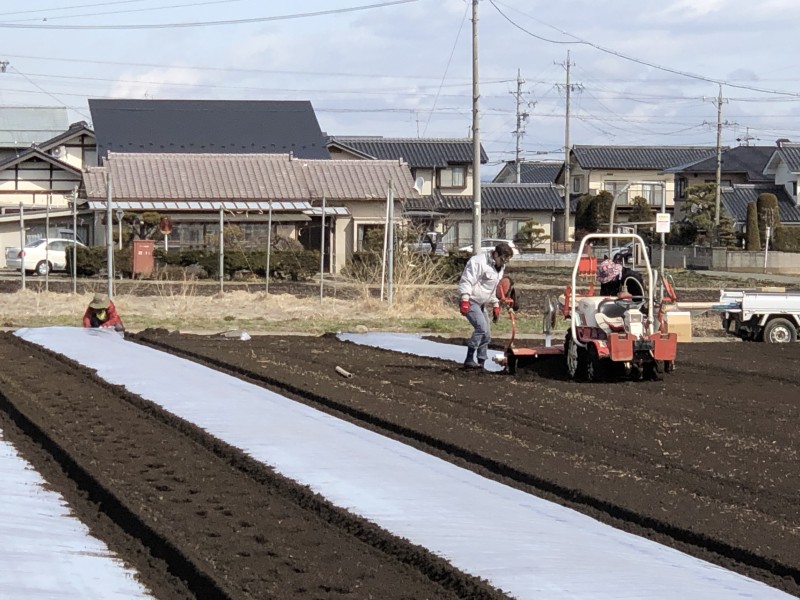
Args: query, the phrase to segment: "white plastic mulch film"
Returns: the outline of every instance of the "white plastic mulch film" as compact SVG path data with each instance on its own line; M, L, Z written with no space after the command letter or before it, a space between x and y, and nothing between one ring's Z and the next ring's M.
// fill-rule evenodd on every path
M729 600L733 599L786 600L791 596L759 582L643 538L622 532L574 511L478 475L403 444L285 398L267 390L172 355L129 342L114 334L71 328L20 329L18 335L95 369L101 377L152 401L328 498L331 502L364 517L386 529L449 560L455 567L486 580L518 599L575 599L618 600L622 598Z

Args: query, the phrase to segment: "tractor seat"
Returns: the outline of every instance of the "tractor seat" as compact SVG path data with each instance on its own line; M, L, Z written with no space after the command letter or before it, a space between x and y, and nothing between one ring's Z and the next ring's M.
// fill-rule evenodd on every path
M623 317L626 310L628 310L627 301L621 300L608 299L600 302L597 308L597 312L604 315L605 317L613 319Z
M625 329L624 319L621 315L614 317L608 316L602 312L598 312L595 316L595 320L599 328L607 335L609 335L614 332L623 332Z

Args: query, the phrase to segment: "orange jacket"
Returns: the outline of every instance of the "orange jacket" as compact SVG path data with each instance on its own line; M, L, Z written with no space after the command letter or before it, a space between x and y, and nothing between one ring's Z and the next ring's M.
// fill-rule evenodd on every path
M109 305L105 310L105 320L100 320L96 313L101 311L87 307L83 317L83 327L87 328L98 327L113 327L117 326L122 327L122 322L117 312L114 303L109 301Z

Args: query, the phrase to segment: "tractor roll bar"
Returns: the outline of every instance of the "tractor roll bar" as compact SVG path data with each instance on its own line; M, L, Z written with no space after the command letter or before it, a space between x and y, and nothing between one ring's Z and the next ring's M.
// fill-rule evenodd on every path
M653 296L654 290L654 281L657 275L653 271L644 241L639 235L627 233L596 233L586 235L580 242L576 261L573 268L571 284L573 289L570 298L570 329L573 342L580 347L587 347L577 339L576 322L576 301L577 277L580 264L580 260L584 253L587 242L594 239L609 240L609 246L613 240L621 240L632 241L641 248L641 253L643 257L647 272L648 310L648 334L652 334L654 330L654 300Z

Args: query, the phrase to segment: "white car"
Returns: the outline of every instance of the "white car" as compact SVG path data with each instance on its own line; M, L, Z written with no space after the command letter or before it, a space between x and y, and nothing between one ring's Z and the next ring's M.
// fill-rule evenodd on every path
M32 272L43 276L52 271L66 271L67 265L66 253L74 243L83 248L86 245L71 239L59 238L37 240L26 244L22 250L12 251L6 260L7 267L21 271L24 266L25 272Z
M480 251L482 252L489 251L493 251L499 243L507 243L512 249L514 257L520 254L520 252L513 240L493 238L482 239ZM472 253L473 245L471 244L459 248L459 251Z

